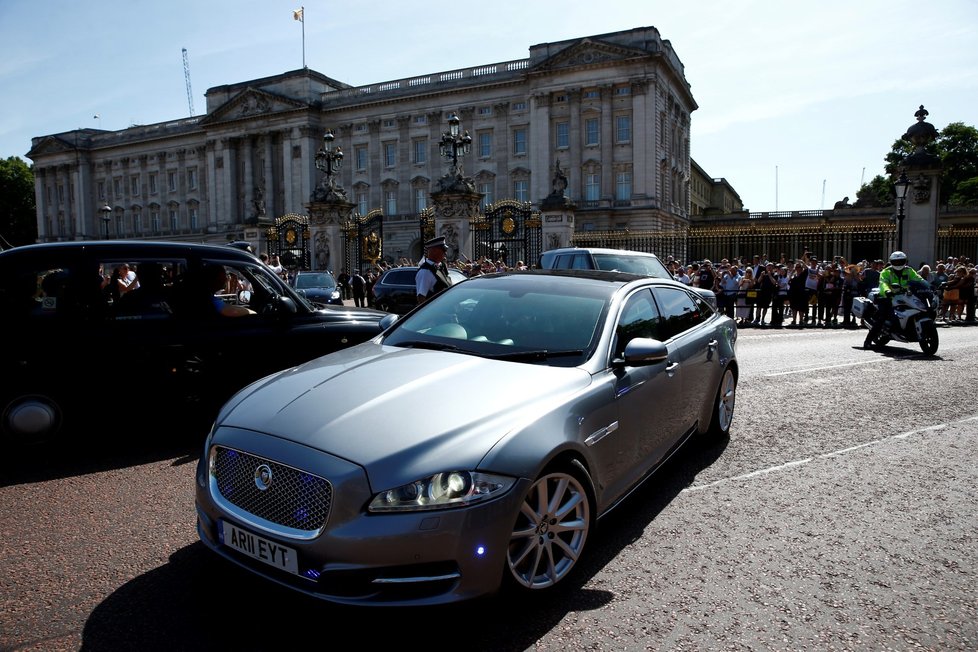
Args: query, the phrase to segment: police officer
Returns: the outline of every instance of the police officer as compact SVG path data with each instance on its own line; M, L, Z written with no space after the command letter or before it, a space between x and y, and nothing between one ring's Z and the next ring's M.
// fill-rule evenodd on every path
M429 298L445 289L451 285L451 281L445 261L447 246L445 237L437 237L425 242L425 253L420 263L416 278L416 285L417 301L419 305Z
M913 280L920 281L921 277L913 268L907 265L907 255L901 251L894 251L889 258L889 266L881 271L879 281L879 292L876 302L878 311L871 328L865 339L863 348L870 348L882 329L885 322L889 320L893 312L892 301L891 297L898 292L905 292Z

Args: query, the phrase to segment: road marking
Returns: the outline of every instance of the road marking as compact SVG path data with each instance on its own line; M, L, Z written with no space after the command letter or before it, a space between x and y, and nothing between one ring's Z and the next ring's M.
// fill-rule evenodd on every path
M734 481L746 480L765 475L801 466L818 459L826 459L839 456L854 451L917 435L932 433L954 425L978 420L978 414L948 423L935 424L910 431L893 435L850 447L816 455L816 456L788 462L736 476L725 478L701 485L696 485L685 488L681 493L698 491Z
M796 370L764 374L764 377L773 377L805 373L816 371L828 370L867 364L874 364L892 361L895 359L900 359L908 356L898 356L893 358L879 358L871 360L853 362L817 367L812 367Z

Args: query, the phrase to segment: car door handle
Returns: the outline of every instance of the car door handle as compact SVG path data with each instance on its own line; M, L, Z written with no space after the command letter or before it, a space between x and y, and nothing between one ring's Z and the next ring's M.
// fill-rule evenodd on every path
M671 376L675 374L679 367L680 366L678 362L673 362L666 367L665 370L666 373Z
M716 339L712 340L708 343L708 348L711 349L715 350L718 346L718 342Z

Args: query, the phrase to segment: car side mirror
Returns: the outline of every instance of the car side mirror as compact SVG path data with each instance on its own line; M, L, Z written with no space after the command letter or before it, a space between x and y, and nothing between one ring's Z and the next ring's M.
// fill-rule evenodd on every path
M649 338L634 338L625 346L624 357L613 360L613 365L617 367L632 366L646 366L665 361L668 357L668 348L663 342Z
M239 304L244 305L248 305L251 300L251 291L247 290L244 290L239 292L238 296L238 300Z

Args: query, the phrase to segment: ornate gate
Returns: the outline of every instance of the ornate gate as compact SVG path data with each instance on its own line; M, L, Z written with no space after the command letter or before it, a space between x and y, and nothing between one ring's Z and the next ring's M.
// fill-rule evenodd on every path
M311 267L309 217L296 214L287 214L277 218L274 225L269 227L266 233L268 245L269 254L277 254L283 267L290 270L307 270Z
M351 273L355 270L363 272L367 267L374 265L383 257L383 213L379 209L375 209L362 218L356 214L343 226L344 244L344 272Z
M477 217L470 222L471 236L473 244L473 257L477 260L487 257L495 261L500 259L506 266L515 266L520 260L529 266L538 261L542 252L542 224L539 214L532 212L531 203L508 199L491 204L486 209L484 216Z

